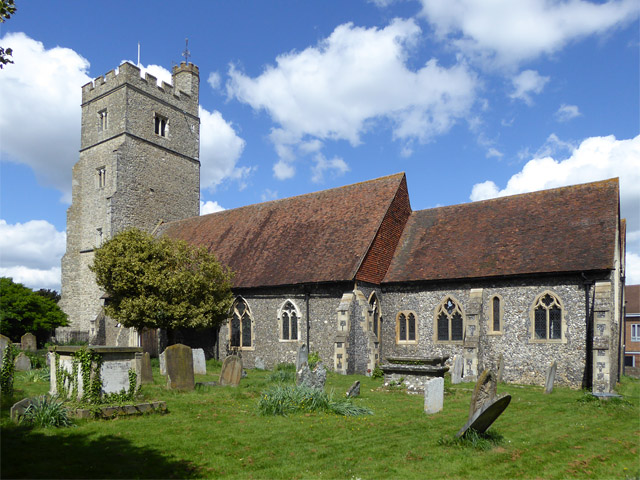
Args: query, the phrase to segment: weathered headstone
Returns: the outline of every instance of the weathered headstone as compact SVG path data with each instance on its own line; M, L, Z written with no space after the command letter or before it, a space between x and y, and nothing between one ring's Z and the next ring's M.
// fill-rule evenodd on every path
M468 418L471 419L477 411L481 409L485 404L494 400L496 396L497 382L495 374L491 371L487 369L482 372L476 383L472 396L470 405L469 416Z
M504 364L504 360L502 352L499 356L498 364L497 383L501 383L503 382Z
M192 349L194 372L194 374L205 375L206 373L206 364L204 351L202 348Z
M554 384L557 367L557 363L554 361L547 370L546 374L545 389L543 393L548 394L552 393Z
M179 390L193 390L195 385L194 379L193 360L192 352L190 347L180 344L175 344L167 348L164 353L167 373L167 388Z
M15 371L27 371L31 370L31 363L30 358L26 356L24 352L20 352L14 360Z
M485 404L482 408L475 412L474 416L470 418L463 428L457 433L457 437L461 437L470 429L472 429L479 433L484 433L491 425L502 413L507 407L511 400L510 394L506 394Z
M451 384L458 384L462 382L463 370L463 357L460 355L455 355L453 359L453 368L451 372Z
M297 355L296 364L296 372L299 371L303 364L308 362L308 352L306 344L304 344L299 347Z
M256 369L263 370L265 369L265 365L264 361L261 357L257 356L256 358L255 356L254 367Z
M443 408L444 382L444 378L439 377L429 379L425 382L424 393L424 409L425 413L430 414L440 412Z
M153 384L153 377L151 364L150 360L150 356L148 352L144 352L141 357L141 380L140 378L142 384Z
M36 352L37 348L36 336L31 333L27 332L21 338L21 349L25 351Z
M360 381L355 381L346 393L346 397L349 398L354 398L360 395Z
M165 352L162 352L159 356L159 364L160 374L164 376L167 374L166 371L166 361Z
M10 412L10 416L11 420L17 423L19 422L21 417L24 415L27 409L32 403L32 398L24 398L24 399L16 403L11 407Z
M323 390L326 382L326 377L327 373L325 368L320 361L312 372L306 362L305 362L297 373L297 385L320 390Z
M230 355L225 358L223 363L219 379L220 385L230 385L235 386L239 385L241 377L242 377L243 365L242 359L236 355Z
M0 334L0 359L4 351L8 346L8 345L12 343L9 337L8 337L4 335Z

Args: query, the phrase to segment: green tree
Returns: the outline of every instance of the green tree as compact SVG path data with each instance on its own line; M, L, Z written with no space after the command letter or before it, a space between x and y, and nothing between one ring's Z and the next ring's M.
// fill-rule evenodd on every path
M38 339L41 344L55 327L67 325L67 317L54 300L37 294L20 283L16 283L10 278L2 277L0 281L0 333L9 337L14 341L18 341L25 332L32 332Z
M7 18L8 20L16 10L15 4L14 0L0 0L0 23L4 23ZM6 63L15 63L9 57L13 53L11 48L4 48L0 46L0 69L2 69Z
M232 303L231 284L232 273L219 264L213 255L203 247L195 247L184 242L162 237L156 238L137 229L132 229L120 233L95 251L94 264L90 267L96 276L96 282L109 295L105 307L105 313L127 327L144 328L164 328L170 330L183 327L192 328L217 327L225 321Z

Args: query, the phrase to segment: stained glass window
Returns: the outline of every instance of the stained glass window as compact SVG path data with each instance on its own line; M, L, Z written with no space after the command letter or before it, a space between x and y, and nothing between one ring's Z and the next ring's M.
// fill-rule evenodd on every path
M405 315L401 313L398 318L398 323L399 327L398 336L399 341L407 341L407 332L406 317Z
M562 339L562 309L559 301L553 294L547 293L540 297L534 307L534 338L544 340L558 340Z
M493 300L493 306L492 304L493 312L492 310L493 318L493 331L497 331L496 332L501 330L500 325L500 298L494 295Z
M238 298L233 305L233 311L230 324L230 347L252 347L252 321L248 307L243 299Z
M461 308L451 297L447 297L442 303L438 310L436 318L437 327L437 340L442 341L459 341L463 340L464 328L464 319Z

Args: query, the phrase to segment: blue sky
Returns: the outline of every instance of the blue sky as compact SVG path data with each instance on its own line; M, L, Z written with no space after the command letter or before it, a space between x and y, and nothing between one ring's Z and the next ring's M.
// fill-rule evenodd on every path
M620 177L622 214L628 221L627 284L640 283L640 45L638 0L598 1L521 0L233 1L200 2L128 1L94 2L18 0L16 14L0 27L0 46L13 48L15 63L0 70L0 273L34 288L60 288L60 260L65 248L66 211L71 194L71 168L78 158L80 130L80 86L127 61L136 62L140 43L140 67L166 80L172 65L181 61L187 37L192 61L200 67L202 212L210 212L344 185L405 171L413 210L616 177Z

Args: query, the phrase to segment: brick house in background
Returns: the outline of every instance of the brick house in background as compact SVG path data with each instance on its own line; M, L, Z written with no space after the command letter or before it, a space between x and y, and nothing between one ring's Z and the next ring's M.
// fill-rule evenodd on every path
M592 387L595 392L612 392L621 371L625 222L620 219L619 180L613 179L465 204L412 211L404 173L304 195L198 216L199 168L198 68L184 63L173 68L173 83L158 85L155 78L126 63L83 87L81 153L73 172L73 198L67 220L67 250L62 262L62 307L73 326L55 331L60 340L82 331L95 343L120 346L145 344L146 333L124 328L102 314L103 296L89 268L95 248L125 228L136 227L206 247L235 272L233 291L236 297L226 325L217 330L181 332L180 342L204 348L208 356L222 356L228 349L241 352L246 367L270 368L281 362L293 362L302 343L318 353L328 367L337 372L368 374L388 356L463 355L465 380L473 381L484 368L496 367L500 354L505 358L504 381L544 385L546 367L557 361L556 382L573 387Z
M640 377L640 285L631 285L625 287L625 322L624 345L624 374L629 376Z

